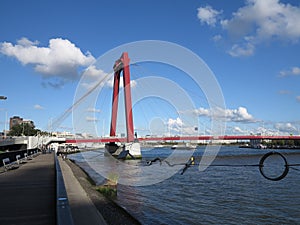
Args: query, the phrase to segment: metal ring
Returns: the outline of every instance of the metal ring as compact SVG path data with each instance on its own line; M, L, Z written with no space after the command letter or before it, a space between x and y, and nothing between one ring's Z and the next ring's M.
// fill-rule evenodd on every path
M259 168L261 175L265 178L269 180L276 181L278 181L282 179L288 174L289 170L289 166L286 159L282 154L278 152L272 151L273 152L269 152L264 155L263 156L260 160L259 164ZM264 172L263 171L264 163L267 158L272 155L277 155L279 156L284 160L285 164L285 168L283 172L280 176L274 178L266 176Z

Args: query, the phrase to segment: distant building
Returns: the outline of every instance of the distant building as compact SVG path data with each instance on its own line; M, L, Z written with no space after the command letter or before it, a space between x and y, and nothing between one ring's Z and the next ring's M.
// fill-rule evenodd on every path
M65 131L63 132L53 132L51 133L53 137L54 136L61 138L74 138L74 136L71 132L67 132Z
M14 116L10 118L10 125L9 129L11 130L12 127L16 125L24 124L28 124L33 127L34 127L34 122L30 120L26 120L18 116Z

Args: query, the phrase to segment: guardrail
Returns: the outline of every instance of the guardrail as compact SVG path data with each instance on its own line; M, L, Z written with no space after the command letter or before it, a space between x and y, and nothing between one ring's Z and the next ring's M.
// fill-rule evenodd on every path
M0 167L3 166L3 159L8 158L9 158L10 162L12 162L16 161L16 156L19 155L21 159L22 158L25 158L25 156L29 157L33 156L38 153L38 149L22 149L24 150L20 150L14 151L4 152L0 154Z
M55 157L56 177L56 219L57 225L74 225L73 219L71 213L66 190L60 165L57 157L55 153Z

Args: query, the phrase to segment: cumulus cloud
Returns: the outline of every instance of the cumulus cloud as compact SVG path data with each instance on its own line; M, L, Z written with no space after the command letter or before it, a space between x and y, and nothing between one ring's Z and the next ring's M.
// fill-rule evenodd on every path
M195 127L191 126L185 126L187 127L183 127L182 130L182 134L187 135L195 135L199 132L198 131Z
M8 42L4 42L0 43L0 53L7 56L12 57L16 59L24 65L32 65L35 71L40 74L45 78L51 78L55 77L60 79L53 84L56 85L61 85L61 83L78 79L80 74L79 71L80 67L85 67L89 65L95 61L95 58L89 53L83 54L81 50L67 39L57 38L49 40L49 45L46 47L40 47L38 41L31 41L26 38L22 38L15 44ZM48 84L47 82L43 84Z
M97 87L101 87L105 86L111 88L113 88L114 79L114 75L113 72L108 73L102 70L103 69L99 69L94 65L92 65L83 71L84 82L81 82L81 86L86 89L91 90L89 89L94 89L97 84ZM137 81L135 80L131 80L130 82L131 88L132 88L136 87L137 83ZM120 82L120 88L123 88L123 78L121 75Z
M212 39L213 39L213 41L217 42L221 40L222 38L222 36L218 34L219 35L215 35Z
M40 106L42 105L36 104L34 105L34 109L41 110L45 109L43 108L45 107Z
M199 128L195 129L195 126L191 126L184 123L181 118L177 117L176 119L169 118L167 122L166 123L167 126L169 131L173 131L182 135L195 135L197 133L198 129Z
M210 6L205 6L207 7L200 7L198 8L198 12L197 17L200 19L201 23L206 23L206 24L211 26L215 26L215 25L217 21L218 15L221 14L221 11L218 11L214 9Z
M298 67L292 67L292 68L288 70L284 70L280 71L279 76L280 77L295 76L299 76L300 74L300 68Z
M230 50L228 52L231 56L235 57L246 56L250 56L254 54L255 46L253 44L249 43L246 43L243 45L234 44Z
M178 117L175 119L169 118L167 122L168 129L169 131L182 132L182 128L184 124L182 120Z
M94 65L92 65L90 66L84 70L83 74L81 75L85 76L86 79L97 80L98 80L104 76L105 76L108 74L101 69L99 69Z
M111 88L113 88L114 81L114 77L112 76L106 83L107 86ZM136 87L137 83L137 81L135 80L131 80L130 83L131 88L132 88ZM121 88L125 86L123 86L124 84L123 79L121 76L120 83L121 84L119 84Z
M194 110L194 114L195 113L199 116L204 116L212 118L221 119L232 122L238 122L249 123L256 122L256 121L252 115L248 113L247 109L244 107L238 107L238 109L220 109L222 108L207 109L201 108Z
M18 45L23 46L29 46L38 45L39 43L37 40L33 42L33 41L28 40L28 39L24 37L22 38L21 39L17 41Z
M99 120L95 117L93 117L87 116L86 119L87 122L96 122Z
M287 90L280 90L279 93L281 95L288 95L292 93L291 91Z
M102 87L107 84L112 77L113 77L113 73L107 73L101 69L98 69L95 65L91 65L83 71L82 76L83 80L80 84L82 87L88 90L95 89L96 85L98 87Z
M232 34L244 37L250 35L257 41L267 40L273 38L296 40L300 37L300 24L296 21L300 21L300 8L289 4L282 3L278 0L248 0L245 6L238 9L233 15L231 19L221 21L222 27Z
M172 127L176 126L174 127L179 127L183 126L183 121L178 117L175 119L169 118L167 123L168 125L168 126Z
M100 109L93 108L89 108L88 107L87 112L98 113L102 112L101 111Z
M233 57L244 56L248 56L254 54L255 47L260 43L272 40L276 40L295 43L299 40L300 36L300 12L300 6L294 6L288 3L283 3L278 0L247 0L245 5L233 12L231 17L223 20L217 18L217 16L221 13L208 6L202 10L207 13L202 17L198 17L202 23L206 22L207 25L214 26L218 24L228 33L230 38L235 42L232 48L229 52Z
M242 134L246 132L239 127L235 126L234 128L233 126L233 132L236 133L241 133Z
M297 130L297 128L295 126L288 122L289 123L276 123L274 126L274 128L281 132L288 133L296 132Z
M206 109L201 107L198 109L194 110L194 113L198 115L199 116L207 116L207 117L211 116L211 110L210 109Z

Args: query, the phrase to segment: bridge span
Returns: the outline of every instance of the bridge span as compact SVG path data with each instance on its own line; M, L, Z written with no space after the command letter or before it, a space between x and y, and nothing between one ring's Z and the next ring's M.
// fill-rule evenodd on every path
M213 140L300 140L300 135L285 135L287 136L281 135L277 136L265 135L233 135L215 136L211 136L208 135L204 136L170 136L160 137L152 136L140 137L136 139L141 142L154 141L203 141L208 140L206 141ZM66 143L100 143L119 142L124 143L128 140L127 139L126 137L98 137L100 138L82 139L66 139Z

